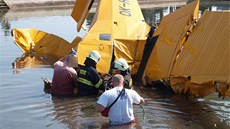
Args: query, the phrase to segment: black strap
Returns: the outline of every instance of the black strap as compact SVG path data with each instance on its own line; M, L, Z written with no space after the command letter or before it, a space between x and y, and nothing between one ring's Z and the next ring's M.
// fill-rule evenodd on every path
M125 89L126 88L123 88L116 99L115 100L108 108L110 109L115 103L119 98L121 95L123 91L124 93Z

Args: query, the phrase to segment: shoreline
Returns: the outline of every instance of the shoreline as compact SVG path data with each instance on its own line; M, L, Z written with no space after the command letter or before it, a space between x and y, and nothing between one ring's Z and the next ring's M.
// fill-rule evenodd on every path
M35 8L41 8L56 7L60 7L58 6L62 7L69 6L74 6L74 5L76 1L77 0L3 0L5 4L10 8L8 9L18 10L22 9Z
M61 3L57 4L49 4L45 5L40 2L39 6L35 6L39 4L35 4L32 6L27 6L26 8L22 7L18 8L20 7L15 6L14 8L6 9L5 12L3 12L2 16L10 20L11 19L18 19L28 17L39 17L48 16L52 15L53 16L57 15L70 16L72 12L73 8L75 4L75 0L68 0L70 1L74 1L74 3L72 4L67 4L62 2L62 5ZM149 9L159 7L179 6L183 6L187 4L186 1L188 0L174 0L176 1L168 0L138 0L141 9ZM90 9L90 13L94 13L96 10L96 4L92 5L94 6ZM34 1L32 0L29 0L25 2L29 3L27 2L29 1ZM4 0L7 1L14 1L12 0ZM44 1L51 1L49 0L41 0ZM20 1L26 1L24 0L17 0ZM59 1L60 3L60 0L56 0L54 1Z
M69 7L73 7L75 4L76 0L0 0L0 2L3 1L9 9L16 10L31 9L48 8L54 8ZM186 4L188 0L138 0L140 6L144 8L148 8L157 7L164 5L182 5ZM94 4L94 8L95 6L96 1Z
M76 0L0 0L0 10L15 10L13 11L28 10L26 9L33 10L44 9L53 8L57 9L64 8L73 8L76 2ZM138 1L140 8L146 8L144 9L150 8L161 7L178 6L182 6L196 0L138 0ZM200 0L201 4L206 5L206 4L210 5L210 3L213 5L223 4L227 4L230 2L226 0ZM96 0L93 5L91 12L94 12L97 4L97 0Z
M8 19L18 19L28 17L36 17L62 15L68 16L72 14L72 10L75 4L75 0L68 0L64 2L62 1L64 0L53 0L53 4L41 4L41 3L46 1L47 2L52 0L27 0L29 1L23 0L4 0L5 2L9 1L18 3L27 2L25 3L31 3L31 1L35 1L38 3L40 3L39 6L35 6L39 4L35 4L30 6L26 4L23 6L27 5L29 6L24 7L20 7L15 6L15 8L0 8L0 18L1 20L3 16L4 17ZM191 0L174 0L176 1L170 0L138 0L141 9L165 8L174 7L180 7L185 5L189 3L186 2L191 2ZM222 0L217 3L216 2L218 1L212 0L202 0L201 4L206 5L222 5L229 4L229 2ZM96 10L96 2L90 10L90 13L94 13ZM54 4L55 2L59 2L59 4ZM73 2L71 5L71 1ZM1 3L2 0L0 0Z

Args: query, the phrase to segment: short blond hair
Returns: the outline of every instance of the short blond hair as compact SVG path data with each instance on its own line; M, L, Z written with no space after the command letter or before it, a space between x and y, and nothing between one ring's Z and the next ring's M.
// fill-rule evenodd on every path
M115 74L112 79L114 85L117 86L121 84L123 85L124 79L124 77L120 74Z

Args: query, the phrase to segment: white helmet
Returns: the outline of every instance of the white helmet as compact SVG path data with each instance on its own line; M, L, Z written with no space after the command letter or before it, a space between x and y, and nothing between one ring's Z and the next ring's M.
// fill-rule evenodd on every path
M90 52L87 57L93 60L97 63L100 61L101 56L97 50L94 50Z
M124 71L128 69L129 67L129 66L125 59L124 58L121 58L117 59L114 63L113 69L118 69L116 70Z

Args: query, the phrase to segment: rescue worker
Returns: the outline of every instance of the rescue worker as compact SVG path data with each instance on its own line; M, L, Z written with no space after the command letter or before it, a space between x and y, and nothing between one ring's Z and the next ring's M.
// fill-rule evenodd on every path
M71 97L77 95L77 71L74 69L78 67L78 63L76 53L71 53L57 61L54 65L54 71L52 81L51 92L52 96L69 97Z
M103 81L100 76L96 70L96 66L97 64L100 60L101 56L97 50L94 50L90 52L86 58L85 63L84 61L85 66L83 66L80 68L78 82L78 96L85 96L94 95L98 94L99 90L104 88L102 88Z
M132 88L132 79L131 74L128 63L127 62L124 58L120 58L116 60L113 64L112 69L112 73L113 75L117 74L121 74L124 78L124 87L130 89Z

